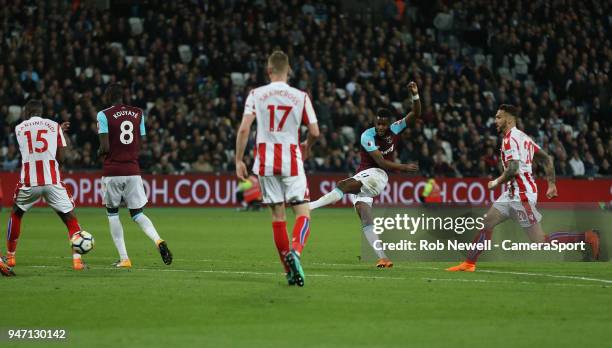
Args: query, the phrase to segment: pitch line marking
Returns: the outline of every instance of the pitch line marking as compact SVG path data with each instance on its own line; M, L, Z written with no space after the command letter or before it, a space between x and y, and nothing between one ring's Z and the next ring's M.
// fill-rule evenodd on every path
M522 272L506 271L484 270L480 270L480 272L491 273L508 274L517 275L538 276L542 276L555 278L564 279L580 280L587 281L600 282L608 284L612 284L612 280L603 279L586 277L579 276L559 275L540 273Z
M515 284L538 285L541 283L522 281L507 281L480 279L448 278L434 278L428 277L414 278L382 276L341 275L319 274L308 274L309 277L337 277L353 279L367 279L374 280L378 279L387 280L414 280L418 279L429 282L434 281L450 282L473 283L496 283ZM129 270L133 271L170 272L187 273L225 274L244 275L267 276L282 276L284 273L266 272L242 271L212 270L198 270L176 269L161 269L139 268ZM592 287L598 285L584 284L562 283L546 283L543 285L550 285L572 287ZM41 268L62 269L67 268L62 266L36 265L21 266L25 268ZM95 270L117 270L117 268L111 267L107 267L97 268L96 266Z
M481 269L477 272L486 273L500 274L519 275L549 277L563 279L567 279L587 281L600 282L608 284L612 284L612 280L596 278L578 276L562 275L558 275L543 273L528 272L508 271L486 270ZM355 265L349 264L322 263L310 263L314 265L333 266L353 266ZM418 266L410 268L414 269L431 270L443 271L443 268L429 267L423 267Z
M606 284L612 284L612 280L606 279L595 278L578 276L562 275L558 275L543 273L528 272L508 271L486 270L479 270L476 272L483 273L501 274L516 275L520 275L540 277L548 277L562 279L566 279L586 281L593 282L600 282ZM437 270L441 271L445 269L440 268L430 267L418 267L412 267L416 269L431 270Z
M612 280L579 276L563 275L558 275L543 273L528 272L508 271L485 270L479 269L478 273L504 274L513 275L521 275L535 277L545 277L593 282L598 282L606 284L612 284ZM349 266L354 267L360 265L354 264L324 263L316 262L312 262L311 265L330 266L336 266L345 267ZM214 262L220 262L225 263L232 262L232 260L214 260L198 259L194 260L190 259L174 259L177 261L181 261ZM429 270L444 271L444 268L428 267L416 266L410 268L414 269ZM38 256L32 256L37 258L56 259L62 257ZM87 257L93 259L112 259L107 257ZM363 277L361 276L350 276L346 275L342 277ZM393 279L394 277L379 277L386 279ZM413 279L411 278L407 278L395 277L398 279ZM103 269L113 269L111 268L100 268ZM433 279L431 278L422 278L425 279ZM366 278L370 276L362 276ZM169 270L161 270L164 271L171 271Z

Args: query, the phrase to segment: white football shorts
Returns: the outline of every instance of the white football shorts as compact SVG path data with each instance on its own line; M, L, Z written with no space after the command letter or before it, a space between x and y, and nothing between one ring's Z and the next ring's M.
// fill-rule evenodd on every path
M46 203L56 211L63 213L67 213L73 210L75 206L72 198L63 183L59 184L29 187L18 186L15 193L14 202L22 211L27 211L42 198L44 199Z
M360 172L353 176L353 179L362 182L361 192L357 194L350 194L349 197L354 206L358 202L363 202L372 207L373 202L373 198L379 195L385 188L388 182L388 175L383 169L377 168L370 168Z
M515 219L520 225L520 226L525 228L533 226L542 220L542 214L536 209L537 198L537 194L525 193L522 200L520 195L516 194L512 197L509 192L506 191L494 202L493 207L503 215L507 217Z
M264 204L295 203L308 202L310 199L306 175L302 174L297 176L259 176L259 180Z
M144 207L148 201L141 176L137 175L132 176L121 176L103 177L102 180L103 204L108 208L119 208L122 200L124 201L128 209L139 209Z

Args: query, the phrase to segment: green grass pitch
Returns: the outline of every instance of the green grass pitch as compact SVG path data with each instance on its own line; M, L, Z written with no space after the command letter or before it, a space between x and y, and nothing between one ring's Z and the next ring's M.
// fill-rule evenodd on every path
M612 267L610 262L483 262L476 274L455 274L442 271L452 263L436 262L399 262L393 269L381 270L359 260L361 238L359 221L351 209L324 209L313 213L312 232L302 260L308 281L303 289L287 286L275 251L268 212L238 213L228 209L146 209L148 214L176 257L172 266L164 266L153 245L131 220L126 210L121 211L128 251L135 267L131 270L115 270L109 265L117 259L103 209L76 209L82 226L96 237L96 249L84 257L90 268L82 273L72 271L65 229L55 214L46 208L36 208L25 216L17 256L16 278L0 278L1 303L0 310L1 346L42 346L40 342L7 340L5 332L11 328L62 328L68 331L68 340L61 342L47 342L43 345L91 347L276 347L280 346L301 347L383 347L551 347L608 346L612 340ZM5 209L0 222L5 227L8 214Z

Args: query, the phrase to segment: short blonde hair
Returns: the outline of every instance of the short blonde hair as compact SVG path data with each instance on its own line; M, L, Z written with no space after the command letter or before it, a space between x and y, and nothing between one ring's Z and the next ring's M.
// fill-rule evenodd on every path
M268 66L271 70L271 74L280 74L288 72L289 68L289 62L288 57L283 51L277 50L272 53L268 58Z

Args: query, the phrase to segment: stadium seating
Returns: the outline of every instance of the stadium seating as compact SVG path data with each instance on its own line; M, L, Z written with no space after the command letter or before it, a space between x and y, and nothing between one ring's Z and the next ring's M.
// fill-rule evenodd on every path
M101 97L105 84L122 80L133 104L148 109L147 124L152 133L142 156L144 170L155 173L157 163L168 162L165 172L183 173L200 156L218 145L211 136L224 137L223 152L208 157L205 167L212 166L216 172L233 171L233 141L248 90L266 82L265 59L274 47L288 51L293 69L292 84L310 93L325 134L306 166L308 171L354 172L360 133L370 126L377 107L394 106L399 114L411 108L406 86L411 79L418 82L424 108L423 123L417 128L406 133L399 155L404 160L420 162L423 175L464 176L494 175L499 170L486 164L483 157L489 147L497 151L499 146L491 120L499 103L512 103L521 106L522 127L555 156L558 175L574 176L566 154L577 150L589 176L611 175L612 151L610 120L610 40L610 18L598 14L611 12L610 2L570 2L567 9L558 3L547 4L519 1L523 12L518 17L512 4L472 0L448 3L411 2L399 11L380 11L363 1L338 8L322 1L291 7L283 1L274 6L259 1L253 8L247 1L213 2L205 10L193 2L155 2L133 6L129 15L86 6L86 1L73 8L71 2L58 2L58 7L36 8L28 15L11 2L0 15L1 51L15 53L3 54L0 63L0 148L15 143L8 126L14 125L18 109L28 97L39 97L45 102L47 117L73 121L72 137L75 142L96 149L95 120L97 111L105 107ZM453 159L468 162L479 172L465 171L466 163L451 162L437 169L429 157L443 148L433 134L451 146ZM66 164L73 169L96 169L95 153L87 154L78 148ZM194 144L193 137L201 137L201 147L178 152L178 141L183 138ZM563 14L573 11L585 13L574 22ZM462 139L470 150L463 158L457 145ZM531 32L548 32L546 40L536 39ZM340 132L340 144L331 136L349 126L352 132ZM339 157L341 166L321 165ZM22 55L23 49L34 43L32 50ZM459 126L467 131L461 136L456 136ZM437 131L442 122L446 125L444 131ZM30 20L40 14L44 20ZM382 27L375 20L386 19ZM207 10L207 20L199 20ZM596 18L587 24L584 18ZM66 28L66 34L54 29Z

